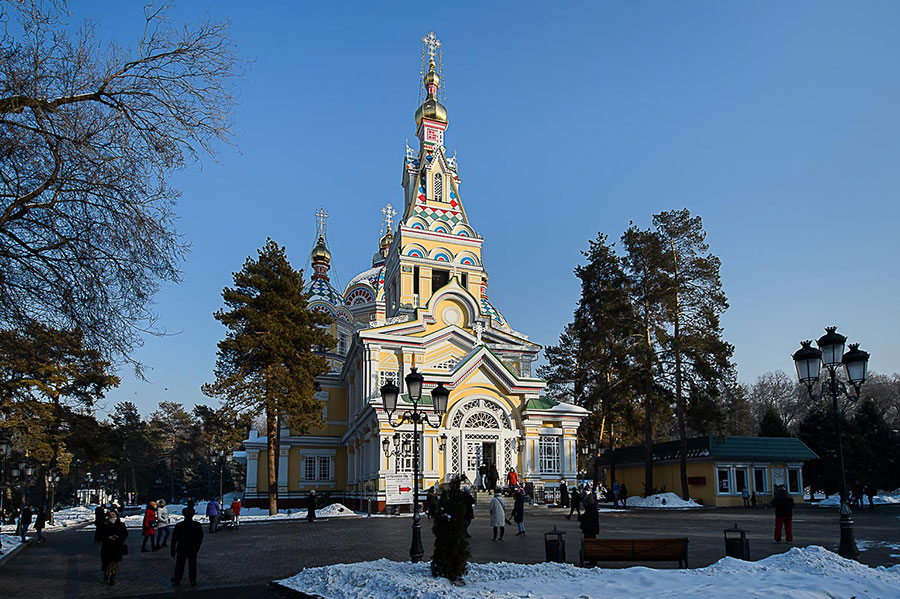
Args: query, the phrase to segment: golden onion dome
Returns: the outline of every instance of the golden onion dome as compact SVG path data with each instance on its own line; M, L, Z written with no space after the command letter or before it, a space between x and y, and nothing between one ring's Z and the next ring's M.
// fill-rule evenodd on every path
M415 120L418 128L424 118L447 124L448 121L446 108L437 100L437 91L440 85L440 78L435 69L435 64L433 60L429 64L429 69L424 78L424 82L427 95L425 100L415 113Z
M379 246L382 250L386 250L391 244L393 240L393 235L390 230L381 238Z
M324 237L320 235L317 243L311 253L311 258L312 262L330 262L331 254L327 247L326 248Z

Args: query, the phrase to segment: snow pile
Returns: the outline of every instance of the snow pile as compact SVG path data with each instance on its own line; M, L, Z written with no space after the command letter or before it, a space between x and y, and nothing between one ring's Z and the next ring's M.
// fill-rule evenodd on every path
M334 517L357 516L356 513L340 503L334 503L316 511L317 517L323 517L330 518Z
M13 535L2 534L0 537L0 546L4 555L8 553L20 544L20 538Z
M65 508L54 512L54 521L52 524L48 521L45 525L44 531L46 532L94 521L94 510L95 506L86 507L82 506L75 507ZM0 526L0 532L7 534L14 534L18 525L11 523ZM36 516L33 514L31 523L29 526L29 533L34 533L34 524Z
M674 493L668 492L649 496L645 498L640 496L632 496L627 499L627 507L632 507L662 509L675 509L698 508L703 507L692 500L686 501Z
M878 491L880 492L873 497L874 504L900 504L900 492L896 491L892 492ZM820 506L831 507L840 506L840 494L836 495L833 495L814 504L815 505ZM863 507L867 507L869 505L867 496L863 500Z
M769 599L827 599L835 597L865 596L870 599L896 598L900 577L900 566L871 568L840 557L820 547L799 548L755 562L725 558L707 568L691 570L656 569L637 567L622 569L582 569L569 564L516 564L508 563L470 564L464 587L456 587L444 579L430 577L430 563L393 562L388 560L310 568L276 583L292 589L333 599L392 599L399 597L418 599L489 599L535 597L546 599L614 597L637 599L712 597L719 599L747 599L753 596Z
M304 520L307 516L307 509L303 508L291 509L281 509L276 515L270 515L267 508L249 507L243 507L240 516L240 524L251 522L267 522L289 520ZM357 517L362 515L339 503L334 503L316 511L316 516L321 518L344 517L350 516ZM170 504L166 506L170 515L170 526L183 520L182 511L186 506L181 504ZM196 502L194 520L206 524L209 520L206 514L207 501ZM128 528L141 528L145 509L142 509L140 514L128 516L122 519Z

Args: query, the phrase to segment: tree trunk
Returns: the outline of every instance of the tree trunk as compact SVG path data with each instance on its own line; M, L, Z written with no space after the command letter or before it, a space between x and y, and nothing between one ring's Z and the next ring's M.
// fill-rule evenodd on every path
M269 515L276 515L278 511L277 504L277 457L276 455L279 450L277 436L277 421L274 403L270 399L266 409L267 447L267 459L268 463L267 474L268 481Z
M676 416L678 427L680 444L679 449L680 475L683 499L687 501L690 497L687 475L687 446L686 437L685 406L682 381L682 355L680 347L680 283L678 258L674 245L674 240L670 240L674 269L674 287L675 295L674 299L673 330L673 337L672 341L675 357L675 376Z
M653 475L652 452L653 437L652 414L652 391L653 386L652 363L652 344L651 333L648 320L649 318L649 305L645 302L645 338L647 346L646 380L646 387L643 400L645 413L644 428L645 462L645 482L644 497L652 492L653 486Z

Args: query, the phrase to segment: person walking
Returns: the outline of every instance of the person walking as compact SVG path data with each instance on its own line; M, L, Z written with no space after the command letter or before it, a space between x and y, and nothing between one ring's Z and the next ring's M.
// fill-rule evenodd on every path
M175 586L180 585L184 573L185 561L188 565L190 586L197 586L197 556L202 543L204 534L200 523L193 520L195 513L193 508L186 507L182 511L184 519L175 525L172 536L172 542L170 552L172 557L176 557L175 571L171 580Z
M32 511L30 506L26 505L23 509L21 513L19 521L20 525L19 525L21 537L21 541L23 544L26 543L26 536L27 530L30 525L32 521Z
M514 489L518 487L518 477L517 473L514 468L510 468L507 474L507 483L510 488Z
M580 526L585 538L594 539L599 532L599 513L593 493L590 493L585 496L584 505L584 512L579 518L580 522Z
M582 497L580 489L577 486L570 495L570 511L568 515L567 514L567 519L571 519L573 513L577 513L578 518L582 517L581 516L581 511Z
M793 539L792 526L792 513L794 505L794 501L783 485L778 485L775 491L775 495L772 501L772 505L775 510L776 523L775 521L774 542L781 543L782 527L784 527L785 539L785 543L792 543Z
M490 465L489 473L488 488L491 489L497 489L499 482L499 473L495 463Z
M567 482L563 479L560 484L560 505L563 509L569 506L569 495Z
M479 466L475 482L475 487L476 493L480 490L488 490L488 487L486 485L489 472L488 467L486 463L483 463Z
M49 517L48 511L42 507L37 512L35 520L36 540L37 544L43 544L46 540L42 533L42 532Z
M517 523L518 529L517 536L525 534L524 517L525 498L524 493L521 489L516 489L513 510L513 520Z
M466 536L471 538L471 534L468 532L469 526L474 518L474 506L476 502L471 492L471 490L467 485L464 489L464 499L466 506L465 526L466 530Z
M107 512L104 508L104 504L99 504L95 509L94 517L95 531L94 542L98 543L102 541L101 536L101 528L106 518Z
M429 488L426 497L425 508L426 516L430 519L434 517L437 512L438 501L438 497L434 486Z
M217 498L214 498L208 502L207 501L206 514L209 519L209 532L213 533L217 532L217 526L222 510Z
M117 513L113 510L109 510L105 519L100 528L101 548L101 567L104 574L104 578L110 585L114 585L119 565L127 551L125 543L128 533L126 526L119 518Z
M158 523L156 528L155 541L155 550L168 546L169 537L171 533L170 526L170 516L166 502L163 498L158 501L157 518Z
M490 522L493 529L493 541L502 540L505 532L505 516L506 506L505 501L502 497L499 489L495 489L494 496L490 504Z
M627 508L627 501L628 495L627 486L622 482L619 489L619 498L622 502L623 508Z
M239 528L239 524L241 508L241 502L240 498L236 496L233 500L231 505L231 509L234 515L234 527L235 529Z
M142 531L143 539L141 552L148 552L147 544L150 543L150 550L156 550L154 539L157 522L156 509L158 504L154 501L149 501L146 507L142 523Z
M750 508L750 490L745 486L741 489L741 494L745 508Z
M307 522L313 522L316 518L316 493L314 489L310 491L307 500Z

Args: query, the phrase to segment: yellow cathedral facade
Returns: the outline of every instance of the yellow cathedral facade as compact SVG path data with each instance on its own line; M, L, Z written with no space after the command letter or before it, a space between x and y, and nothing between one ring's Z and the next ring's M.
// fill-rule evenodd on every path
M280 507L299 506L311 489L354 508L385 509L387 477L396 473L413 475L412 452L397 454L392 449L413 443L412 423L394 428L383 406L379 388L390 380L401 389L397 412L411 408L403 379L415 367L425 377L420 407L431 408L429 391L441 383L450 391L448 407L437 426L420 429L421 490L459 476L475 482L482 463L496 466L502 481L512 468L521 481L533 483L536 491L554 491L564 479L572 486L577 475L576 432L587 410L540 396L546 382L533 377L533 366L542 347L512 328L487 295L488 275L482 260L483 238L478 234L463 205L455 155L449 156L443 142L448 125L447 110L440 101L440 43L431 33L423 39L429 60L422 70L425 97L415 114L419 150L407 146L402 170L403 210L395 226L395 211L389 203L383 210L383 233L369 269L352 278L343 291L336 288L329 277L332 255L327 245L324 210L318 211L319 233L311 255L310 308L332 315L336 349L326 354L331 371L318 379L325 426L302 435L282 429L277 482ZM243 442L247 455L245 505L267 505L266 438L255 431Z

